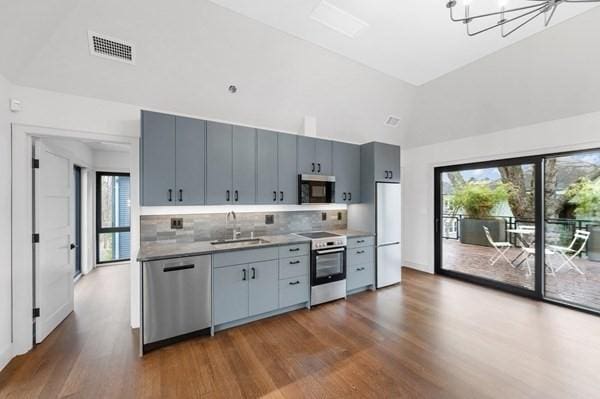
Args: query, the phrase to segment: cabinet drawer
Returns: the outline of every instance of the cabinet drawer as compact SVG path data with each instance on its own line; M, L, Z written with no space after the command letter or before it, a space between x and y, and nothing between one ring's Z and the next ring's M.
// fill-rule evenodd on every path
M279 258L283 258L294 257L304 256L308 255L309 251L309 244L298 244L294 245L288 245L279 247Z
M374 238L373 236L370 236L366 237L358 237L348 238L347 243L347 248L355 248L369 246L374 246Z
M369 264L365 265L360 265L348 266L347 275L347 290L349 291L360 288L368 286L374 284L374 271L373 264Z
M279 278L281 280L299 276L305 276L309 274L309 256L300 256L302 257L287 258L279 260Z
M348 249L348 256L347 260L349 265L357 265L370 264L374 263L373 252L373 247L362 247L356 248Z
M279 281L279 307L283 308L301 303L308 302L309 298L308 276L303 276L299 277L295 277L288 279Z
M214 254L213 259L214 267L219 267L265 261L270 260L274 260L278 258L277 247L269 247L267 248L263 248L248 250L241 250Z

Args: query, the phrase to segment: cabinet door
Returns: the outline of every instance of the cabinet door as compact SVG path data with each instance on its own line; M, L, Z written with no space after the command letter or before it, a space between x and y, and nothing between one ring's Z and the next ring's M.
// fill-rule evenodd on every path
M248 265L239 265L214 269L214 290L213 294L214 302L214 317L216 325L233 321L248 317L248 310L249 280Z
M213 122L207 122L206 157L206 205L225 204L229 204L233 202L232 183L232 139L233 129L231 125Z
M297 160L298 174L317 174L317 169L315 153L316 149L316 139L310 137L298 136L297 139Z
M375 143L374 147L375 173L375 181L400 181L400 147L382 143Z
M141 204L145 206L162 205L175 205L175 116L168 115L145 111L142 111L141 167L142 178L141 183L142 187Z
M296 135L278 133L278 186L279 190L278 197L279 203L286 204L298 204L298 193L297 150Z
M249 316L261 314L274 310L278 308L279 298L278 265L278 260L249 264L249 274L250 278L249 289Z
M176 127L176 161L175 168L176 174L175 183L176 181L175 202L178 205L204 205L205 201L205 164L206 122L201 120L180 117L176 117L175 123Z
M347 203L361 203L361 164L360 147L359 145L349 144L348 146L346 155L347 159L348 192Z
M315 157L317 164L317 173L323 175L332 175L332 141L320 139L316 139L315 142L316 148Z
M256 202L260 204L271 204L279 202L278 177L278 134L274 132L259 130L257 132L257 175L256 173L257 185ZM294 174L295 172L295 161L294 163Z
M254 204L256 200L256 130L252 128L237 126L233 126L233 133L233 203L238 204Z
M333 142L333 173L336 177L335 188L335 203L347 203L349 198L348 193L350 190L350 171L348 170L350 153L350 144L338 142Z

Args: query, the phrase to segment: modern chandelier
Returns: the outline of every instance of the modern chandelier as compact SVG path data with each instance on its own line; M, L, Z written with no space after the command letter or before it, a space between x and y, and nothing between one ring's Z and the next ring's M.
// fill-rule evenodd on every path
M470 6L471 0L464 0L464 17L458 18L454 16L453 10L457 5L457 0L451 0L445 5L450 11L450 19L455 22L461 22L465 24L468 36L474 36L499 27L502 37L506 37L513 33L530 22L543 15L545 27L550 23L556 11L557 7L563 3L589 3L600 2L600 0L520 0L526 4L530 4L514 8L506 8L507 0L499 0L499 6L500 10L477 15L470 15ZM470 24L475 21L482 21L484 27L473 31Z

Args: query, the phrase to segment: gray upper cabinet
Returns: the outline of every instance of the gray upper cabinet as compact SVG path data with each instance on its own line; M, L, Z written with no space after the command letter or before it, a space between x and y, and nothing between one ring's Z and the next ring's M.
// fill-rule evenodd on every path
M256 184L255 180L256 176L256 130L252 128L237 126L233 126L233 140L232 144L233 152L232 199L232 203L237 204L254 204L256 201Z
M315 141L317 140L311 137L299 136L297 138L297 168L298 174L315 174L317 169L316 168L316 148Z
M279 201L278 170L278 134L270 131L258 130L257 133L257 178L256 185L257 189L256 198L258 204L274 204Z
M317 173L324 175L332 175L332 141L320 139L316 139L315 142L316 147L315 154L315 158L317 165Z
M176 170L174 200L177 205L204 205L205 201L205 169L206 122L201 120L181 117L176 117L175 122L176 130L175 151L176 155L175 172Z
M383 181L400 182L400 147L393 145L375 142L373 143L374 159L374 164L375 181Z
M279 203L284 204L296 204L298 200L297 146L297 141L295 135L279 133L278 136L278 187L279 191L278 196Z
M297 147L298 145L297 151L298 157L297 161L299 174L311 174L332 175L332 142L328 140L318 139L310 137L298 136Z
M206 205L228 204L233 203L232 183L233 177L233 126L215 122L207 122L206 135Z
M175 198L175 117L170 115L142 111L141 164L141 205L148 206L173 205Z
M294 135L258 130L257 133L257 179L256 183L257 190L256 197L257 203L266 204L293 204L297 203L297 170L296 159L297 155L296 144L296 136Z
M360 146L347 143L333 142L333 173L336 178L335 203L360 203Z

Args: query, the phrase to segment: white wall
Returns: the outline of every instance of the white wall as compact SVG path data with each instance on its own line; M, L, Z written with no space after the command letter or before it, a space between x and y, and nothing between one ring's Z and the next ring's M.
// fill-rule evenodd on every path
M434 167L480 161L565 151L575 149L600 148L600 111L579 116L501 131L489 134L450 141L404 150L402 156L403 210L403 260L405 265L429 272L434 271L434 249L433 244L434 230Z
M128 152L93 150L93 157L94 167L97 171L110 172L121 172L126 173L130 172L130 153Z
M0 254L4 254L0 258L0 370L12 356L11 335L11 326L12 322L11 315L12 298L11 279L11 263L10 259L11 247L11 193L9 188L11 183L11 150L10 112L8 107L10 92L9 82L0 75Z

